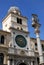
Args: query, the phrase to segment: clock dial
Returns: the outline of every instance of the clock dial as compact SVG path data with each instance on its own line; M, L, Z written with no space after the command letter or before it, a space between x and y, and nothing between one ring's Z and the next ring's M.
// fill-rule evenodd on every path
M25 47L27 43L26 38L25 40L24 36L20 35L17 35L15 39L17 45L21 47Z

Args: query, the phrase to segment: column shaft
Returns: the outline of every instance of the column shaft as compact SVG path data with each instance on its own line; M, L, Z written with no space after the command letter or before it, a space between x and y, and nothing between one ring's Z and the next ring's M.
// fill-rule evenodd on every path
M7 65L10 65L10 61L9 59Z
M7 64L7 57L8 56L4 55L4 64Z
M40 42L40 38L38 33L36 33L37 41L38 50L40 59L40 64L43 63L43 58L42 47Z
M12 65L14 65L14 59L12 62Z
M33 62L31 60L31 65L33 65Z

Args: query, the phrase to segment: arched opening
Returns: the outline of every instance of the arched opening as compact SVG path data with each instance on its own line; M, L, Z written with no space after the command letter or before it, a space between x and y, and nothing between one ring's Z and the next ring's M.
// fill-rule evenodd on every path
M20 29L23 30L23 28Z
M1 44L4 44L4 37L5 36L1 35Z
M2 53L0 53L0 65L3 64L4 58L4 54Z
M18 65L27 65L25 63L21 63Z

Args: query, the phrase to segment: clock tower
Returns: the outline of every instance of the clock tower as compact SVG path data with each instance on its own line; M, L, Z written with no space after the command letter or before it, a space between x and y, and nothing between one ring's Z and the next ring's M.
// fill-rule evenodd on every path
M34 56L34 52L31 48L31 44L28 30L27 22L27 18L23 16L22 15L18 7L10 7L9 11L8 9L8 14L7 15L3 20L2 24L3 26L3 30L11 33L10 41L9 45L8 54L9 62L8 60L8 65L12 64L12 65L16 64L14 65L25 65L34 64L35 63ZM33 60L33 61L32 62L32 60Z

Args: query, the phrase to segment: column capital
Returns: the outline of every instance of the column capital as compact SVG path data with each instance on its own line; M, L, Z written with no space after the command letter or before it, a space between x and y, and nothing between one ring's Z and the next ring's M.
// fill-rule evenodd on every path
M35 34L38 33L40 33L40 30L39 29L35 29Z

